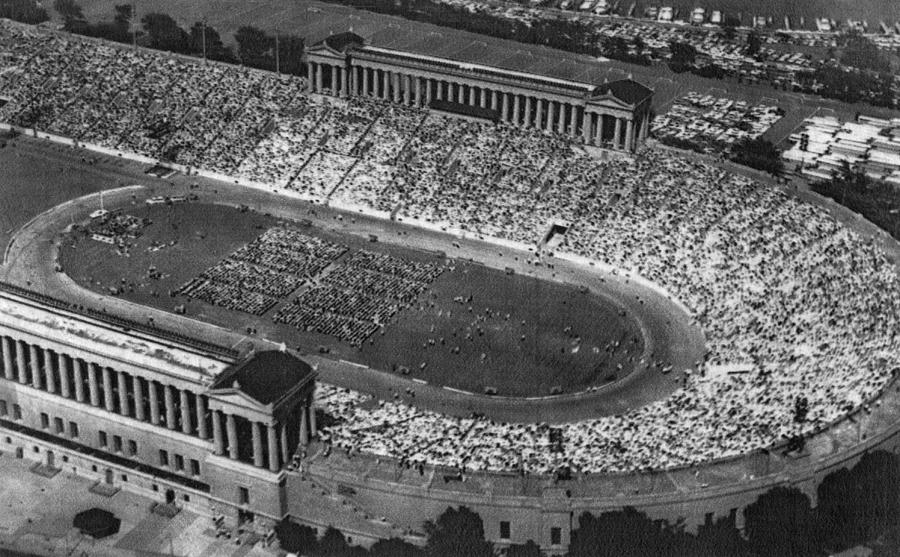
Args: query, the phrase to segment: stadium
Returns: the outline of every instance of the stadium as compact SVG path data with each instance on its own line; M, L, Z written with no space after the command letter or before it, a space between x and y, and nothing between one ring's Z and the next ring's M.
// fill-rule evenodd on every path
M491 95L460 87L457 101L425 106L408 81L384 78L384 95L331 95L353 89L332 73L333 89L302 79L126 47L0 20L0 117L12 143L0 153L3 188L0 421L9 450L52 474L63 469L97 480L96 490L144 493L174 512L181 506L208 517L217 528L241 527L265 536L285 516L321 529L335 525L359 544L396 536L421 542L421 523L452 505L465 505L482 515L487 538L500 545L535 540L548 553L565 553L578 514L633 505L652 516L696 525L736 513L772 485L795 485L814 498L818 479L876 447L897 449L900 306L895 245L865 222L819 200L653 145L644 145L640 122L647 109L646 89L631 81L586 84L579 113L545 101L547 82L523 79L511 93L529 97L490 116ZM587 116L599 105L622 116L625 125Z

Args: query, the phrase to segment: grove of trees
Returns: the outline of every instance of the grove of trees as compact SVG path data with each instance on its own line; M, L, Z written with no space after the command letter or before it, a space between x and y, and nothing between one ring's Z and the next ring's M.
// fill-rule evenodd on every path
M879 539L881 544L872 544L883 555L894 555L900 548L900 457L885 451L874 451L863 456L855 467L841 469L825 477L817 490L818 506L814 508L809 497L796 488L778 486L765 493L743 510L744 530L736 528L736 513L700 525L696 533L689 532L681 521L674 523L653 519L633 508L594 514L587 512L578 515L569 545L568 557L762 557L775 555L806 556L825 556ZM283 522L275 529L283 549L309 556L388 557L492 557L495 549L484 537L484 525L479 515L462 505L457 508L450 507L435 520L424 523L427 542L423 549L398 539L380 541L367 550L349 545L338 530L329 528L318 540L314 529L288 521ZM542 554L536 542L529 540L525 544L512 545L507 550L508 557L538 557Z

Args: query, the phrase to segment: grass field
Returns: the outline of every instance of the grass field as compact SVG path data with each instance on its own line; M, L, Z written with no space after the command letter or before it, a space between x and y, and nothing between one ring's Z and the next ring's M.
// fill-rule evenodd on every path
M449 269L434 281L413 306L395 315L383 330L372 335L361 347L354 347L333 337L273 322L272 317L284 303L289 303L303 288L260 317L169 294L270 227L286 224L258 213L217 205L193 203L178 205L136 205L124 211L153 221L134 242L127 256L118 254L114 247L77 233L68 236L59 258L63 268L73 279L95 290L108 293L111 287L121 288L124 299L172 311L178 304L185 304L188 315L241 331L254 328L258 335L311 353L326 345L334 356L386 371L400 372L402 366L410 369L412 377L476 393L493 386L499 394L513 396L546 396L557 385L564 392L575 392L624 377L633 369L643 350L643 339L634 321L620 317L617 307L604 299L570 286L502 272L466 261L446 260L436 254L379 243L311 226L302 227L302 232L350 247L334 266L359 249L378 251L406 259L446 263ZM151 265L163 275L159 279L148 277ZM163 249L147 250L151 245L166 245ZM467 302L453 301L461 295Z
M66 147L47 145L43 146L39 155L32 151L17 149L17 141L8 141L5 147L0 148L0 257L6 248L13 232L38 214L68 200L104 189L102 183L93 179L94 169L89 163L73 167L54 160L53 153Z

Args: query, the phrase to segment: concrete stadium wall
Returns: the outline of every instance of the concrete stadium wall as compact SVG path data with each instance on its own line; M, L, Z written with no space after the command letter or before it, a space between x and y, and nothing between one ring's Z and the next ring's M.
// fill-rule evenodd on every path
M689 530L694 531L710 517L721 518L737 512L737 527L743 528L743 509L756 501L759 496L776 487L790 487L798 489L810 498L813 506L817 505L817 488L826 476L842 468L852 468L865 453L881 449L900 455L900 421L888 430L864 441L852 448L823 459L800 458L793 469L747 481L703 489L654 495L602 495L586 498L566 497L567 481L544 488L539 496L491 495L487 482L474 477L468 480L479 485L472 492L454 488L454 483L440 485L440 479L422 486L371 479L365 479L349 473L343 474L329 469L327 460L320 461L306 473L374 516L383 516L395 524L420 532L423 521L435 519L449 507L466 506L479 514L484 522L486 538L501 546L533 540L552 555L566 552L572 529L577 526L578 517L584 512L599 513L633 507L645 513L652 519L663 519L673 523L683 520ZM510 521L511 537L505 540L500 538L500 521ZM562 544L552 546L550 530L555 527L561 529ZM301 501L290 500L289 512L296 515ZM288 482L301 481L298 476L290 476ZM429 483L424 477L423 484Z

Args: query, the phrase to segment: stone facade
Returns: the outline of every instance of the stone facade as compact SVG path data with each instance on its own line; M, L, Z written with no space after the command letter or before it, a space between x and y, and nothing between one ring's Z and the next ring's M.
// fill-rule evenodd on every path
M652 90L630 79L595 85L381 48L366 45L362 38L349 32L327 38L306 51L307 74L310 92L346 97L361 97L381 99L408 106L429 107L435 101L445 101L493 112L499 120L517 126L565 135L591 145L633 152L648 136Z

